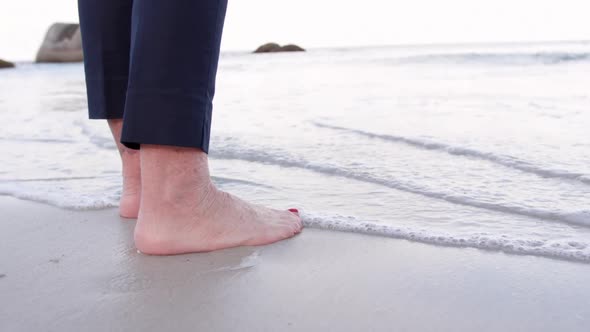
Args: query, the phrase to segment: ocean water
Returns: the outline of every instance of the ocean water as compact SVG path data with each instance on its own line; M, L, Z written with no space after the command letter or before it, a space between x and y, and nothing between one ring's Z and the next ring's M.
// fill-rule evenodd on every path
M221 57L214 111L211 157L212 173L218 186L246 199L279 208L300 207L306 226L399 238L438 245L462 246L590 263L590 43L557 43L549 44L429 46L325 49L293 54L272 54L224 53ZM41 202L68 209L100 209L116 206L120 192L120 162L105 121L88 120L82 64L39 65L22 63L17 69L0 71L0 194Z

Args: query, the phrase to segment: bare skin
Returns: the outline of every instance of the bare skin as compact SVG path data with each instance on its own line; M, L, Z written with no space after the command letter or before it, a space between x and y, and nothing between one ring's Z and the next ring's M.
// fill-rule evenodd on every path
M108 119L108 123L118 148L119 153L122 161L122 166L123 188L120 200L119 213L121 217L134 219L138 216L141 192L140 155L139 151L130 149L121 144L120 142L123 120L121 119Z
M284 211L271 209L251 204L217 189L211 181L209 172L207 154L198 149L173 147L156 145L142 145L140 152L142 185L139 215L134 234L136 247L145 254L160 255L168 255L197 252L204 252L239 246L268 244L292 237L302 231L302 223L296 210Z
M140 151L129 149L120 143L123 119L109 119L108 123L117 145L122 162L123 188L120 203L119 214L125 218L138 218L135 230L135 240L137 248L143 253L157 255L169 255L196 252L204 252L245 245L263 245L289 238L302 231L302 224L297 211L281 211L250 204L236 197L217 189L210 180L207 154L198 149L148 145L143 145Z

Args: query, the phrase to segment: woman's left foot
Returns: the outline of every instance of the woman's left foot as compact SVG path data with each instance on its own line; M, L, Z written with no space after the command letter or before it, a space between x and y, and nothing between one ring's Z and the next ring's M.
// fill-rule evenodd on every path
M129 149L120 143L123 120L121 119L109 119L108 124L110 128L117 146L122 162L122 173L123 181L122 190L119 207L119 213L122 218L137 219L140 205L141 189L140 155L138 150Z
M119 207L119 213L121 217L131 219L137 219L140 205L141 191L141 179L139 175L135 176L127 176L123 175L123 189L121 195Z

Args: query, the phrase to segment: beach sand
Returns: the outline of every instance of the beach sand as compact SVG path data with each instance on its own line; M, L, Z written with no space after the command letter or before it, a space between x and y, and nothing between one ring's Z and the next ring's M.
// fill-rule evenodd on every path
M133 221L122 221L114 209L91 211L71 211L0 196L0 208L2 212L0 252L0 331L341 331L590 331L590 265L538 257L510 255L473 249L440 247L387 238L309 229L293 239L265 247L232 249L219 252L168 257L152 257L137 253L132 241Z

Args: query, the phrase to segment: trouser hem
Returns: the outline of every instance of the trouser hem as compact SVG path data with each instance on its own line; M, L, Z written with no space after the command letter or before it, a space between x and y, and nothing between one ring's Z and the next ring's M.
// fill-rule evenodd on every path
M125 108L121 143L130 149L139 149L142 144L164 145L182 147L199 148L208 154L210 136L212 105L210 98L183 93L159 92L128 91Z
M89 119L118 119L123 118L124 111L126 100L127 87L128 83L128 79L126 78L109 79L105 80L102 79L98 80L87 79L88 105Z

